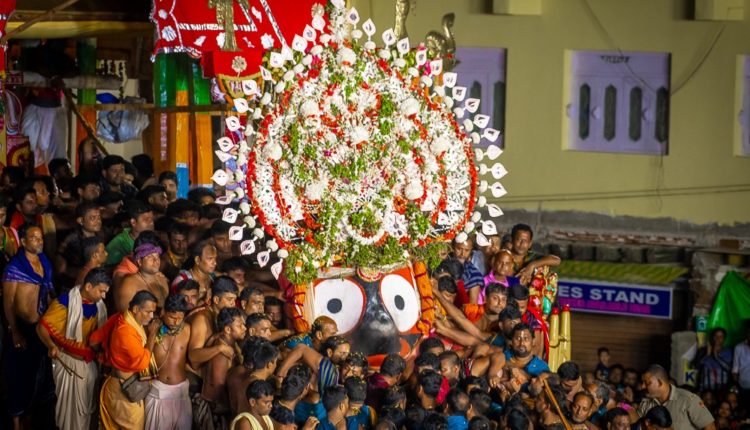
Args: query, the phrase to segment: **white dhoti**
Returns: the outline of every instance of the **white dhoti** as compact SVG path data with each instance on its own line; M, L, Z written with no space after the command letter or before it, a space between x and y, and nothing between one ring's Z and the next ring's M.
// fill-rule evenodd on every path
M67 115L64 107L41 107L30 103L24 111L22 121L22 133L29 137L30 145L34 155L35 168L41 165L46 165L54 158L67 158Z
M72 357L60 351L58 359L79 376L73 374L59 363L53 362L53 374L57 399L55 410L56 425L62 430L71 430L88 429L90 420L94 410L94 390L98 372L96 362L86 362Z
M145 429L150 430L190 430L192 425L192 407L189 395L189 384L187 380L175 385L169 385L154 379L149 393L145 400Z

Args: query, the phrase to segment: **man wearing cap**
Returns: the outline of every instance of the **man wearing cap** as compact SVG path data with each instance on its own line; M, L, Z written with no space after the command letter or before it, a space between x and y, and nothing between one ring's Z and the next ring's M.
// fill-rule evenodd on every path
M138 271L134 274L128 275L124 278L122 283L115 293L115 304L118 311L125 311L130 301L138 291L150 291L157 299L157 304L158 308L162 308L169 291L167 278L160 271L162 249L153 243L145 242L134 249L133 256L133 260L138 267Z

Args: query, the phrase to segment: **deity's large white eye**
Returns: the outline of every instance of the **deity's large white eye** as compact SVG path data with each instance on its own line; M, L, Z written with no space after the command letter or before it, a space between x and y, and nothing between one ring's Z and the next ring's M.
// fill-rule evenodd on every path
M344 279L329 279L321 282L315 286L314 310L316 317L324 315L330 317L336 322L339 334L344 334L352 330L360 321L364 310L365 298L364 292L360 286L350 280Z
M392 318L397 328L401 332L405 332L411 329L415 325L418 320L420 312L420 306L417 292L412 284L407 281L404 277L394 274L389 274L382 279L380 289L381 298L384 306Z

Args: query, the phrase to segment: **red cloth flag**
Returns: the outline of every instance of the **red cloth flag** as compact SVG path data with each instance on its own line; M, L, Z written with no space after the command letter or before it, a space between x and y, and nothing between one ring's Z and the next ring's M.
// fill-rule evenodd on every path
M222 75L236 77L249 76L258 72L265 50L291 45L295 35L300 35L312 19L311 11L314 5L325 6L325 0L296 0L292 2L285 0L154 0L151 18L156 28L156 37L154 53L186 52L201 60L205 76ZM232 35L225 32L223 20L233 19L234 37L238 51L224 51L225 44Z

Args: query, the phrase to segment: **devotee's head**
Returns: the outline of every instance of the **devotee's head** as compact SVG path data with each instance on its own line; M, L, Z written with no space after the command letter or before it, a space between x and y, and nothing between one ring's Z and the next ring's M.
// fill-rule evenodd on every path
M458 242L457 240L454 240L453 249L453 254L456 259L462 263L466 262L467 260L471 260L471 257L474 243L472 237L462 242Z
M98 168L99 161L102 156L101 152L97 146L95 140L92 138L86 138L79 143L78 150L78 161L77 165L81 171L85 171L89 173L95 173Z
M571 417L574 423L579 424L585 423L588 419L594 407L594 398L587 391L580 391L574 396L571 408Z
M599 360L602 364L607 365L609 364L610 356L610 352L608 348L604 347L600 347L597 351L597 355Z
M95 303L105 299L111 283L111 279L108 274L106 269L102 268L94 268L88 272L84 279L83 284L80 290L82 298L90 302Z
M523 358L531 354L531 348L534 334L530 327L524 323L519 323L511 330L511 346L514 355Z
M593 396L595 404L593 410L597 410L602 406L606 406L609 401L609 388L604 383L600 382L592 382L594 383L587 384L585 388L587 392Z
M392 407L404 409L406 405L406 394L401 386L397 385L394 385L387 388L383 396L383 401L382 403L384 407Z
M29 219L36 216L38 207L37 202L37 197L36 192L33 187L29 186L21 187L14 195L16 210L22 214L25 218Z
M261 371L265 370L269 375L273 373L276 368L277 362L280 354L278 348L266 340L258 337L253 337L247 339L243 345L242 350L245 363L255 371Z
M392 377L398 379L400 379L406 369L406 363L403 357L397 354L388 354L384 359L381 365L380 372L383 375Z
M154 170L153 159L149 155L145 154L138 154L131 158L132 163L135 167L138 173L137 177L136 182L139 188L142 186L143 182L150 178L154 174Z
M513 328L516 325L521 322L522 316L520 312L517 307L513 306L506 306L500 313L498 318L500 326L499 326L502 331L503 336L510 337L510 334Z
M4 190L14 190L18 188L24 181L26 177L25 172L23 167L17 166L7 166L2 169L2 173L0 176L0 187Z
M95 202L98 200L102 193L98 178L94 176L83 173L77 176L74 180L76 194L80 202Z
M525 313L528 308L529 296L529 291L528 287L518 284L516 284L509 287L508 292L509 298L513 300L522 315Z
M319 342L322 343L330 337L335 335L338 333L338 329L337 325L335 321L329 317L325 316L320 316L315 319L312 325L311 330L311 336Z
M302 363L298 363L290 368L285 379L292 378L297 378L300 383L304 385L304 389L302 394L296 397L290 398L285 397L282 392L282 400L292 400L296 398L304 397L308 392L317 390L316 380L314 378L315 375L309 367ZM283 381L282 383L282 391L283 389Z
M196 281L191 279L187 279L179 282L176 287L176 292L181 295L185 297L187 305L189 311L192 310L196 307L199 297L200 284Z
M185 224L177 222L170 224L167 234L168 234L168 239L169 249L171 253L177 256L182 257L186 256L187 252L188 252L190 227Z
M86 232L90 234L95 234L101 232L102 224L101 211L98 204L91 202L85 202L76 206L76 221L81 228Z
M91 267L99 267L106 263L108 255L104 242L100 237L94 236L82 239L81 246L83 253L84 262Z
M130 200L127 205L127 210L132 235L136 236L144 231L154 230L154 217L150 207L147 205L137 200Z
M513 243L511 234L506 234L504 235L503 235L500 242L500 246L501 250L505 250L512 251L512 247Z
M532 397L538 396L544 389L544 382L546 381L549 385L553 386L559 386L559 378L557 375L547 371L539 373L539 375L531 378L528 389Z
M170 202L176 200L177 188L177 176L174 172L170 171L163 171L159 176L159 184L163 186L167 195L167 197Z
M293 368L301 366L306 368L308 372L307 376L298 372L292 372L291 368L286 377L282 380L279 396L280 400L285 401L293 401L301 398L305 396L308 390L311 376L309 373L309 368L303 364L296 364Z
M560 365L557 372L561 379L561 384L563 388L566 392L570 392L580 384L581 380L580 369L578 365L574 362L570 361L566 361Z
M494 235L490 235L486 237L489 243L489 244L479 247L480 251L486 256L484 257L490 257L494 255L500 251L500 236L496 234Z
M492 283L487 286L485 290L485 303L484 305L485 313L489 315L496 316L500 314L505 308L507 304L507 291L505 286L496 283Z
M609 382L614 385L618 385L622 382L624 370L622 365L618 364L614 364L610 367Z
M132 314L135 320L140 324L144 326L148 325L153 320L155 312L157 308L157 299L150 291L143 290L136 293L129 303L129 310Z
M504 249L499 251L495 255L493 259L493 265L492 267L494 274L501 276L512 276L514 273L514 261L512 253L509 251Z
M543 389L537 397L535 404L535 409L537 413L542 414L549 412L557 414L557 409L555 406L555 402L559 406L560 410L565 411L567 408L567 402L565 392L558 386L552 386L551 384L549 391Z
M247 335L262 338L268 340L270 340L272 325L267 315L260 313L251 313L246 319Z
M5 224L5 222L7 218L7 213L8 207L10 203L8 199L5 195L1 194L0 195L0 226L6 225Z
M343 364L350 352L350 344L347 339L341 336L331 336L325 341L323 343L320 349L321 354L328 357L334 364L338 365Z
M440 392L443 381L443 377L439 373L427 370L418 374L418 383L417 396L421 399L427 398L435 400Z
M229 238L229 230L232 225L220 219L214 221L209 230L208 233L209 238L216 247L218 252L223 255L228 255L232 254L232 243Z
M179 222L185 223L191 227L194 227L198 225L200 218L200 209L198 205L185 199L178 199L171 202L168 206L166 215L171 218Z
M135 261L139 268L139 272L149 275L154 275L159 273L161 264L161 255L162 251L160 247L150 243L143 243L133 249L133 256Z
M121 157L117 155L108 155L101 160L102 171L101 169L101 174L104 179L109 185L116 186L123 184L125 175L125 160Z
M251 413L258 416L268 416L273 406L273 397L275 393L275 389L272 384L264 380L259 379L251 382L246 389L246 395Z
M273 430L297 430L297 425L295 421L295 416L294 412L285 407L280 406L273 406L269 415L273 423Z
M344 384L351 407L355 405L361 406L365 401L367 393L367 384L363 378L352 376L344 379Z
M470 407L470 399L467 393L459 389L454 388L449 391L447 395L446 400L447 408L446 413L450 415L456 415L465 416L468 411Z
M440 372L441 368L441 362L438 356L430 352L426 352L421 354L415 359L414 363L417 373L419 373L425 370L430 370Z
M42 253L44 244L42 229L34 224L27 223L18 228L18 234L23 247L26 252L34 255Z
M216 199L215 193L209 189L204 187L198 187L193 189L188 192L188 200L200 206L202 206L214 203Z
M238 290L234 280L226 276L220 276L214 280L211 289L211 300L213 305L216 310L227 308L234 308L235 306L238 293ZM244 325L244 318L243 320L243 327ZM238 308L237 310L241 312Z
M116 214L122 209L124 205L123 198L124 198L122 194L117 192L111 191L106 191L101 194L97 201L105 210L105 214L109 214L109 218L111 218Z
M455 298L458 291L456 281L448 274L437 277L437 287L438 289L448 301L452 302Z
M37 212L43 212L50 206L50 202L52 191L51 182L49 177L36 177L32 179L33 183L32 185L36 195L37 199Z
M512 227L511 234L513 247L512 248L513 253L517 255L526 255L531 247L533 238L533 232L530 226L523 224L517 224Z
M338 385L333 385L326 388L322 396L322 403L328 414L328 415L332 415L337 413L344 414L350 409L345 387Z
M217 329L224 337L224 338L235 342L244 339L246 333L246 329L244 320L244 316L241 310L233 307L225 307L220 310L217 319Z
M617 407L608 411L605 416L608 430L631 430L631 425L630 420L628 412L624 408Z
M433 276L437 277L443 274L447 274L451 276L454 280L458 281L461 277L463 273L463 264L455 258L449 257L441 261L441 262L435 270Z
M471 394L472 391L477 389L487 393L491 390L490 389L487 380L484 376L478 376L470 375L465 378L464 383L467 392Z
M245 258L238 256L234 256L227 259L223 262L221 267L222 271L235 280L235 281L242 290L246 284L246 273L250 266L248 262ZM217 248L217 252L226 254L226 252L222 251L219 245L214 241ZM231 243L229 243L228 233L227 234L226 239L229 244L228 248L231 254Z
M668 430L672 428L672 418L670 412L666 407L659 405L660 406L655 406L650 409L642 420L645 430Z
M453 385L460 379L461 369L461 361L457 354L453 351L445 351L439 356L440 364L440 373Z
M276 297L270 296L264 298L264 311L269 318L273 326L277 328L282 328L284 324L284 310L283 312L284 303Z
M240 294L240 305L247 315L258 313L263 313L265 297L262 291L253 287L247 287L242 290Z
M488 392L479 388L475 388L469 391L469 398L470 404L467 413L467 418L471 419L471 418L482 415L486 415L490 411L492 404L492 397L488 393Z
M669 392L670 388L669 376L665 369L661 366L657 365L651 365L643 375L643 385L646 390L644 394L647 397L653 399L660 399L664 394Z
M448 424L447 419L443 414L432 412L427 414L423 422L422 427L423 430L448 430Z
M188 304L185 296L178 294L172 294L166 298L164 307L161 318L163 323L171 330L180 326L183 322L186 315L189 311Z
M469 423L468 430L492 430L492 424L488 418L483 415L475 415L470 419Z
M384 407L380 413L378 423L374 430L398 430L404 428L406 417L403 407Z
M442 341L437 337L432 337L424 339L420 344L419 347L419 353L422 354L428 352L438 356L444 351L445 351L445 347Z
M150 206L155 212L161 213L165 213L168 205L167 195L164 187L160 185L148 185L138 193L139 199Z
M341 369L342 377L346 378L352 376L363 378L367 376L368 372L368 362L366 357L360 352L350 352Z
M196 269L205 274L213 274L217 265L217 252L214 245L206 241L200 241L194 245L191 249L190 257L185 261L185 269Z
M637 389L638 385L638 373L635 369L630 368L623 370L623 378L622 383L626 386Z

